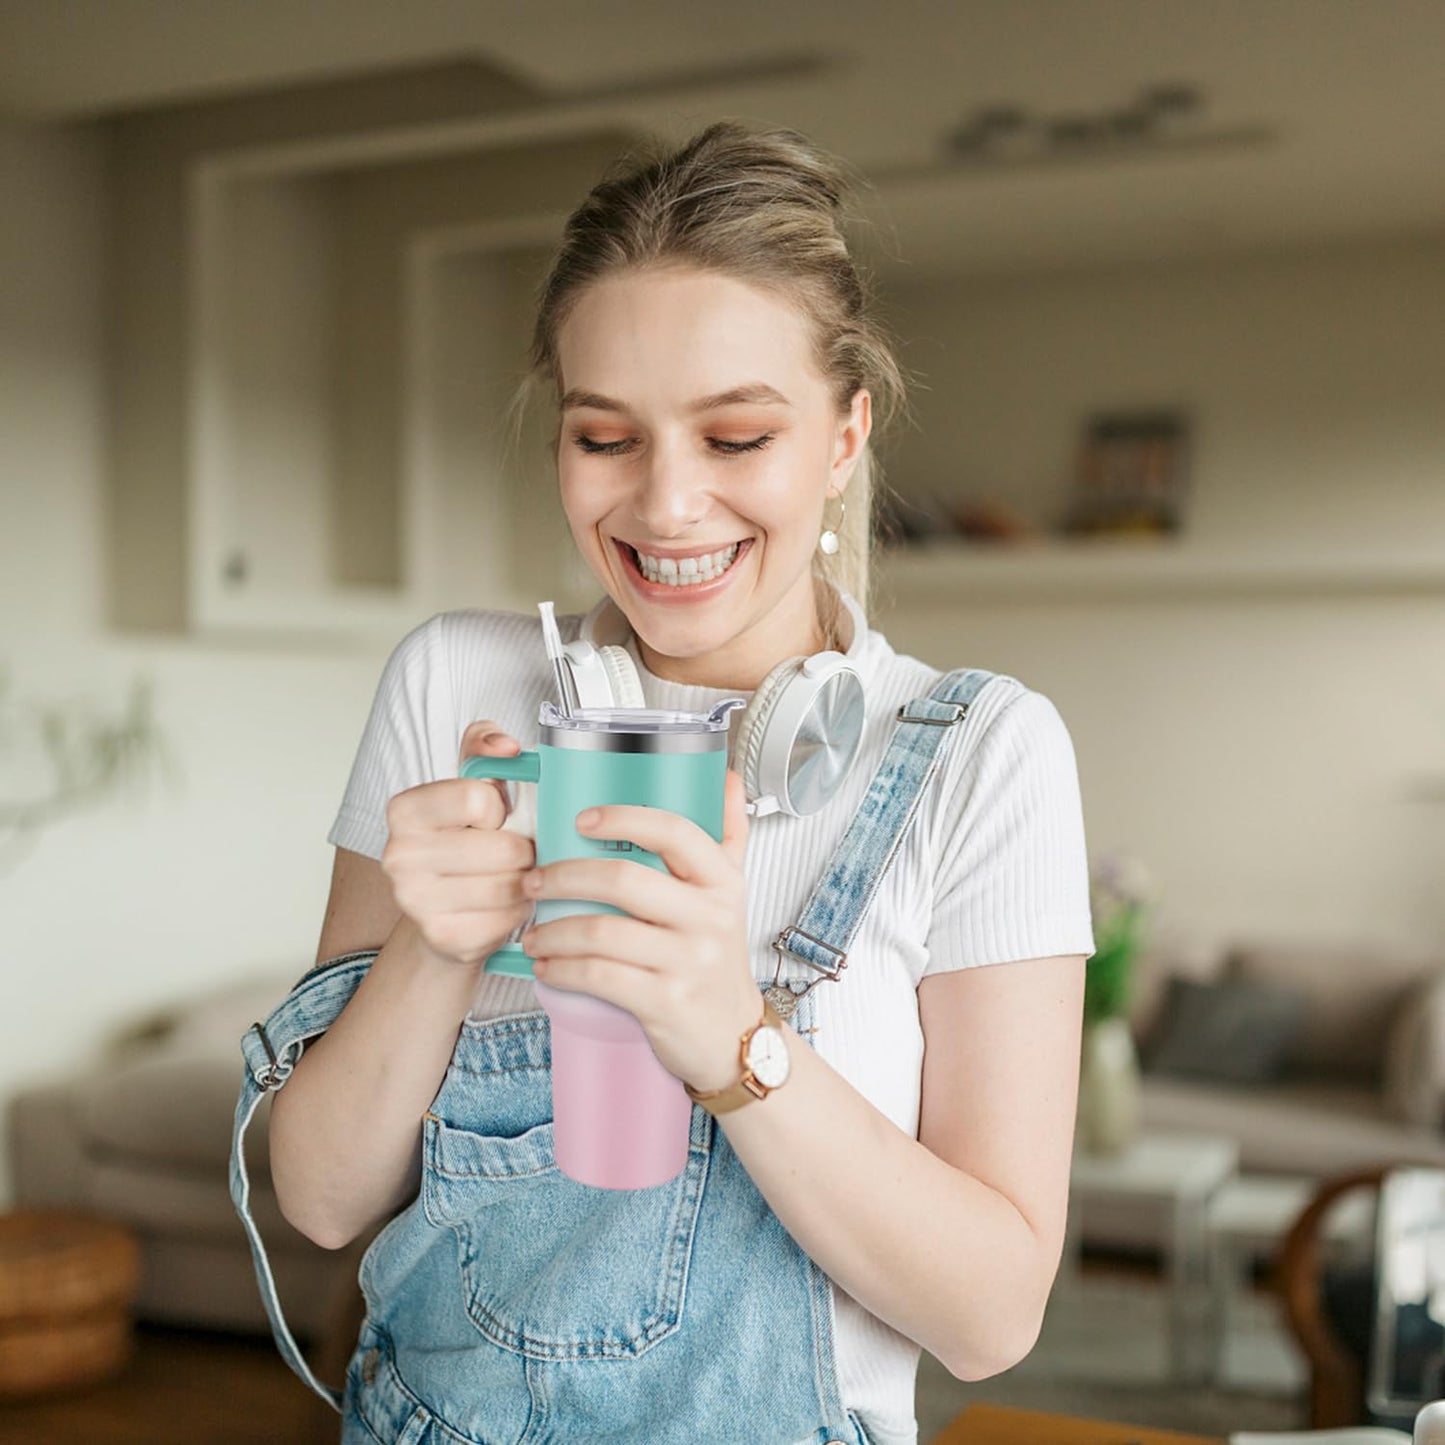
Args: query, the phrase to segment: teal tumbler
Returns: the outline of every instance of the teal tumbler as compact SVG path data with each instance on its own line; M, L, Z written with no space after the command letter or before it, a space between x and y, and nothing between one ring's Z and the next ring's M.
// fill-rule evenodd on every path
M589 807L618 803L666 809L689 818L717 841L722 840L729 711L745 705L744 698L727 698L705 714L633 708L590 708L563 714L551 701L541 704L539 747L510 758L471 757L461 767L461 776L504 779L537 784L536 859L541 867L568 857L625 859L667 872L663 859L632 841L583 837L574 826L577 814ZM669 1182L686 1166L692 1105L680 1080L662 1067L635 1016L601 998L536 982L536 993L550 1021L555 1153L559 1171L578 1182L605 1188L641 1188ZM608 903L584 899L542 899L534 905L537 924L573 914L622 912ZM531 978L533 962L519 945L509 942L488 957L483 970Z

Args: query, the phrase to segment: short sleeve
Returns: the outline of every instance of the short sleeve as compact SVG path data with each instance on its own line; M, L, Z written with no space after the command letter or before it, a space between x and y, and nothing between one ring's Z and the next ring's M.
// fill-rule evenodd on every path
M924 975L1014 960L1094 952L1089 889L1089 869L1080 790L1072 739L1056 707L1046 695L1024 688L991 718L984 733L945 780L947 792L936 837L934 901Z
M441 776L436 768L437 750L455 729L440 614L415 628L397 644L383 668L338 812L326 839L333 844L379 859L389 838L385 811L393 795Z

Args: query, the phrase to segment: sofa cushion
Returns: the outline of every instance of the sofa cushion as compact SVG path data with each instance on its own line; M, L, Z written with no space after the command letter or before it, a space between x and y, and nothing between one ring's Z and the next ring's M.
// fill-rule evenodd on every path
M1303 990L1233 978L1209 982L1173 977L1168 982L1162 1015L1144 1053L1144 1066L1152 1072L1238 1084L1268 1082L1281 1076L1288 1053L1304 1023L1306 1000Z
M1382 1097L1387 1112L1403 1122L1437 1129L1445 1120L1445 969L1420 981L1408 992L1388 1031L1383 1068Z
M1129 992L1129 1018L1136 1040L1146 1046L1162 1016L1169 979L1176 976L1208 981L1222 977L1227 949L1223 945L1161 920L1150 934L1134 963Z
M1377 1090L1296 1080L1269 1085L1225 1088L1205 1082L1145 1074L1140 1097L1141 1122L1146 1128L1231 1136L1240 1142L1240 1172L1294 1173L1318 1178L1383 1162L1420 1162L1445 1164L1445 1138L1440 1132L1399 1123L1384 1114Z
M290 989L305 971L305 965L298 963L281 972L266 972L245 977L199 995L178 1005L173 1029L165 1044L167 1048L194 1054L209 1053L237 1066L239 1087L240 1038L254 1022L264 1021L270 1012L285 999Z
M1304 1025L1289 1058L1288 1071L1301 1076L1378 1085L1382 1077L1385 1044L1390 1025L1411 986L1440 967L1441 960L1380 949L1323 944L1315 945L1249 945L1232 947L1226 960L1225 976L1278 986L1302 988L1309 998Z
M237 1042L234 1060L163 1050L118 1069L93 1073L76 1083L76 1104L80 1133L87 1151L128 1161L207 1175L225 1182L228 1178L232 1122L242 1079L242 1060ZM270 1097L260 1101L245 1138L247 1170L253 1180L269 1179L268 1129Z

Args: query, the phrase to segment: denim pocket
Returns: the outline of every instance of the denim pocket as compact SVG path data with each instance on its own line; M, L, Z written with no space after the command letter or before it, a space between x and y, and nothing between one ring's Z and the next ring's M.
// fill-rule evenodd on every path
M482 1134L454 1126L430 1112L424 1122L421 1198L428 1221L455 1233L460 1282L468 1315L487 1340L516 1353L547 1359L622 1358L638 1356L681 1327L692 1246L710 1158L706 1131L696 1129L683 1172L665 1184L638 1190L610 1190L581 1184L561 1174L555 1162L553 1123L549 1120L512 1137Z

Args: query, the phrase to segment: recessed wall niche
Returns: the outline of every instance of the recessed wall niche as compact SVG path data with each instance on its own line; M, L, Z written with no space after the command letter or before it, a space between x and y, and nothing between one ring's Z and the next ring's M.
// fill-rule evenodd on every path
M564 524L534 426L509 456L506 407L523 369L535 290L568 209L635 136L610 134L463 149L452 136L442 154L429 152L425 135L379 148L355 138L186 155L174 137L143 165L120 169L120 281L137 283L121 314L117 340L117 441L111 529L115 614L118 625L210 635L393 639L433 611L456 606L534 607L538 596L576 597ZM161 265L143 263L147 233L167 232L186 275L181 298L164 289ZM174 207L142 205L171 175L178 191Z

